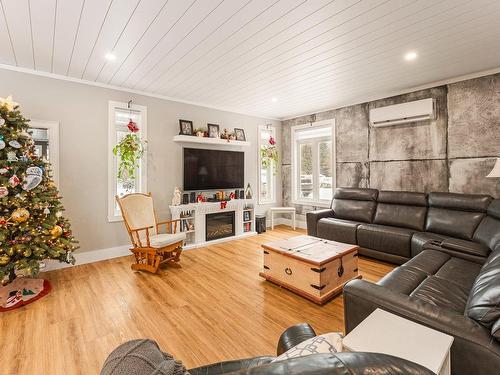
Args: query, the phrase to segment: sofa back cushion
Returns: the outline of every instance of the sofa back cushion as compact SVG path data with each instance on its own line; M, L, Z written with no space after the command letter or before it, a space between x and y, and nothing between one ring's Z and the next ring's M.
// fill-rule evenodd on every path
M376 203L378 192L376 189L348 188L337 188L334 193L331 207L334 212L334 217L342 219L370 223L372 222L376 207Z
M428 198L429 208L425 227L426 231L447 235L468 240L472 240L475 230L486 215L486 212L492 200L491 196L487 195L458 194L456 193L430 193Z
M499 250L500 252L500 199L497 199L492 202L488 208L486 217L484 217L474 234L474 240L486 246L494 251Z
M496 251L489 256L476 279L470 292L465 311L468 317L474 320L493 331L496 331L495 324L500 318L500 251Z
M427 202L426 195L422 193L408 192L380 191L378 197L378 203L374 220L374 223L385 225L401 227L423 231L424 229L427 210Z

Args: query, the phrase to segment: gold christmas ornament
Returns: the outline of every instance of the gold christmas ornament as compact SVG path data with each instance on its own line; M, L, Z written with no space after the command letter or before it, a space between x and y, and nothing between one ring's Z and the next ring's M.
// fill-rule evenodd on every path
M50 231L52 238L57 238L61 236L63 232L63 230L59 225L55 225Z
M4 107L9 111L13 111L18 105L18 103L14 102L12 96L10 95L6 98L0 98L0 107Z
M30 216L30 214L28 210L23 208L19 208L15 210L14 210L11 216L11 219L16 222L19 223L21 223L27 221Z
M10 260L10 257L7 255L1 255L0 258L0 266L4 266L8 264Z

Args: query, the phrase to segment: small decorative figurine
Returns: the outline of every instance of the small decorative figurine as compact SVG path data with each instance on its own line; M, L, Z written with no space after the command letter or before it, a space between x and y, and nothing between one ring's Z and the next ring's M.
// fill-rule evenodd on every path
M175 187L173 196L172 200L172 204L173 206L177 206L181 204L181 192L179 188L177 187Z
M247 187L245 191L245 198L248 199L252 199L252 191L250 186L250 182L249 184L248 182Z

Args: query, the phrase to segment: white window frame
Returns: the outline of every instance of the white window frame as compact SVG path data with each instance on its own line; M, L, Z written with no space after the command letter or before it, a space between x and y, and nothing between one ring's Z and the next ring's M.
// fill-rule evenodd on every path
M296 132L304 129L323 128L331 128L332 156L331 154L332 168L332 177L333 181L332 186L332 192L336 185L336 161L335 157L336 153L335 148L336 143L335 136L335 119L329 119L310 123L302 125L292 126L291 131L292 168L292 203L300 205L305 205L317 207L330 207L331 200L320 200L316 193L319 189L319 163L313 163L313 199L300 199L298 178L299 174L298 168L300 167L298 159L298 152ZM315 144L320 143L317 140Z
M271 187L270 186L271 198L269 199L263 199L261 196L261 174L262 170L261 163L261 157L260 152L261 146L268 144L264 143L261 136L262 131L270 131L274 139L276 139L276 127L268 125L260 125L258 129L258 203L263 205L266 204L272 204L276 203L276 173L277 167L274 162L270 165L268 173L271 177L270 181Z
M40 120L36 119L32 119L29 123L30 128L48 129L49 147L49 161L52 173L52 178L58 190L60 186L59 183L60 180L59 175L59 128L60 124L58 121Z
M117 144L115 118L115 110L118 109L126 111L129 110L128 103L125 102L109 101L108 106L108 221L113 222L122 221L123 219L121 214L117 214L115 210L115 205L116 201L115 196L117 182L116 167L117 158L113 153L113 147ZM147 139L147 107L133 104L129 108L134 111L141 112L141 121L139 134L145 142ZM139 176L140 180L140 192L147 193L147 151L143 156L140 166L140 172Z

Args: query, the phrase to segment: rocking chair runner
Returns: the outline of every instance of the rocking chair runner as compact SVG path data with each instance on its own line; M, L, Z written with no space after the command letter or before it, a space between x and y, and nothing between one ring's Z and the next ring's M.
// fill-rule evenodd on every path
M170 261L179 262L183 246L186 236L184 232L177 233L177 224L181 220L174 220L161 222L157 222L151 194L133 193L121 197L115 196L121 210L125 225L130 237L133 248L130 249L133 253L137 262L130 267L134 270L143 270L156 273L161 264ZM166 225L166 234L160 234L159 230L162 225Z

